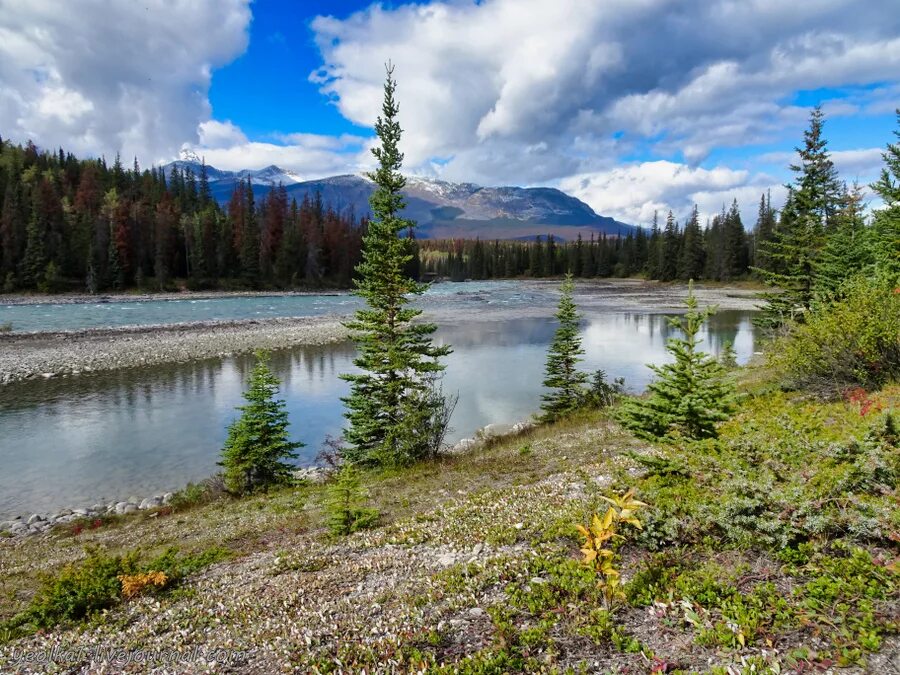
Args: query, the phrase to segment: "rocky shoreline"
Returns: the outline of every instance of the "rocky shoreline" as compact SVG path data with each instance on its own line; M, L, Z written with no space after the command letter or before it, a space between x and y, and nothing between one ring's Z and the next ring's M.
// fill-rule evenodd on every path
M345 340L350 335L338 316L326 316L236 321L205 322L159 326L146 326L64 332L18 334L14 333L0 334L0 385L31 379L55 377L223 357L259 349L278 350L300 345L321 345Z

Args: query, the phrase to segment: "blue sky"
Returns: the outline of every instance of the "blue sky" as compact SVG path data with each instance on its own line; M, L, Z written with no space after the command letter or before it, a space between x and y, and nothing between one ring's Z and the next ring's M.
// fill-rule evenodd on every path
M771 190L776 204L783 196L793 149L800 141L811 106L821 104L827 115L826 131L836 164L846 180L870 181L880 168L880 153L896 126L893 110L900 105L900 17L893 0L812 0L798 4L771 0L429 0L373 4L362 0L218 0L62 3L57 0L0 0L0 135L83 154L137 156L143 164L165 162L188 150L223 169L257 168L276 163L302 179L364 171L371 165L372 125L379 108L385 60L396 63L406 172L462 182L556 186L588 202L597 212L630 222L646 223L655 211L671 208L681 217L696 203L708 215L736 197L751 222L760 193Z

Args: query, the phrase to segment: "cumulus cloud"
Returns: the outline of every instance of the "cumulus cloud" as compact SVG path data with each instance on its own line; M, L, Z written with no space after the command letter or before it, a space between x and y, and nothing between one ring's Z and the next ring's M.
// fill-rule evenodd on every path
M755 210L761 194L771 190L774 204L780 203L785 189L770 176L721 166L705 169L668 161L650 161L619 166L609 170L563 178L559 186L565 191L585 201L596 211L625 222L647 225L652 221L655 211L663 218L670 208L682 221L696 203L703 222L737 198L742 208L742 217L748 226L755 222Z
M172 158L184 142L198 139L198 125L211 117L207 96L212 69L228 62L245 50L250 17L249 0L217 0L117 2L94 0L63 2L48 0L0 0L0 127L4 136L21 141L29 139L45 147L62 146L81 155L122 153L127 159L134 155L146 162ZM199 131L208 140L235 142L236 136L222 136L226 126L208 122Z
M493 159L503 170L492 174L506 181L534 183L604 168L611 152L621 152L624 142L648 140L660 156L679 154L692 164L703 161L713 147L745 145L797 137L809 111L786 102L796 90L895 81L900 68L900 17L888 0L860 4L851 0L786 4L777 0L678 2L671 0L556 0L488 0L479 3L455 1L408 5L390 9L377 5L343 20L322 16L312 23L325 65L312 76L343 114L358 124L370 124L380 100L384 61L396 63L408 164L414 167L442 157L441 170L447 178L465 178ZM832 114L849 114L860 106L833 107Z

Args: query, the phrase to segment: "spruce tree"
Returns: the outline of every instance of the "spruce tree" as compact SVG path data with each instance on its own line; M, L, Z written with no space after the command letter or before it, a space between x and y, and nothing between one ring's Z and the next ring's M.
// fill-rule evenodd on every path
M897 113L898 129L893 132L898 142L887 145L886 151L882 155L885 164L879 179L871 186L884 202L884 208L875 211L869 239L869 244L876 275L885 278L888 283L896 287L900 284L900 108Z
M237 494L247 493L290 480L291 466L285 461L297 457L296 450L303 447L303 443L290 441L287 429L289 424L284 401L275 399L280 383L270 369L267 353L257 352L255 365L249 379L249 385L243 396L247 403L237 408L242 415L230 425L220 464L224 469L224 477L227 490Z
M577 367L584 352L579 334L579 317L572 295L574 286L571 274L567 274L561 288L561 293L556 318L559 323L548 353L545 369L544 386L552 391L543 394L540 421L545 422L552 422L572 412L582 404L585 394L584 387L589 375L581 371Z
M705 264L705 253L703 245L703 234L700 227L698 208L695 204L690 218L686 224L684 230L683 241L679 265L679 279L697 279L703 276Z
M872 262L872 252L869 246L867 229L865 221L862 189L856 184L852 189L847 191L845 207L836 219L837 223L828 233L815 265L815 294L818 301L832 301L841 297L843 283L852 276L862 273L869 269Z
M789 167L797 176L792 186L773 240L762 248L770 266L766 269L754 268L765 283L778 289L762 296L766 303L758 323L774 328L790 320L800 320L811 308L815 295L818 258L826 232L834 229L837 225L839 213L844 205L844 192L827 149L827 142L823 136L824 115L817 106L811 114L809 129L804 132L804 146L796 148L801 163Z
M735 396L732 385L725 379L722 365L712 356L699 350L698 334L703 324L714 312L714 308L699 310L691 282L686 302L687 312L681 317L669 318L670 325L681 332L683 337L669 338L666 349L674 357L674 361L661 366L649 365L658 378L649 385L647 397L630 399L620 408L619 421L639 436L650 439L660 439L675 436L697 439L717 437L716 424L727 419L735 407Z
M444 368L439 359L450 352L449 348L432 345L431 336L437 328L434 324L414 321L423 311L408 306L412 297L423 294L426 286L411 279L404 271L412 257L408 241L400 236L415 224L400 216L406 202L401 193L406 181L400 172L403 156L398 147L402 131L397 119L398 107L394 97L396 87L392 67L388 65L382 112L374 127L382 144L372 150L379 167L368 176L377 186L369 201L373 215L363 239L362 262L357 266L356 293L367 303L347 325L354 335L359 351L354 363L362 372L342 375L351 385L350 395L343 399L349 424L345 432L344 458L349 461L376 464L408 463L437 450L428 441L435 436L420 426L435 423L442 415L443 397L434 395L435 380Z

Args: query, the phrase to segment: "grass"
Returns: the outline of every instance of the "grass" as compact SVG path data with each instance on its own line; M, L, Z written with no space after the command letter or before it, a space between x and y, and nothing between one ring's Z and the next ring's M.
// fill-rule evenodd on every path
M173 545L195 560L214 547L227 549L229 560L205 563L188 572L177 590L116 609L81 633L52 633L27 640L80 640L120 647L130 641L148 645L205 644L221 639L236 647L253 648L260 668L294 668L303 672L570 672L767 673L872 665L879 651L897 650L900 625L900 511L897 507L900 450L885 421L885 412L899 409L900 385L869 394L872 399L824 402L777 390L763 371L739 373L745 398L737 415L722 427L720 440L662 447L637 441L599 412L585 413L513 438L497 440L479 451L399 469L363 473L370 506L380 511L379 526L335 542L329 535L321 507L324 485L305 485L241 499L206 500L188 489L179 508L139 514L78 533L0 542L0 615L7 618L41 597L41 578L85 558L85 544L101 547L107 556L127 556L140 547L142 560L152 560ZM649 506L641 511L644 530L628 530L616 553L625 597L606 610L595 575L580 562L575 525L604 510L602 496L631 489Z

